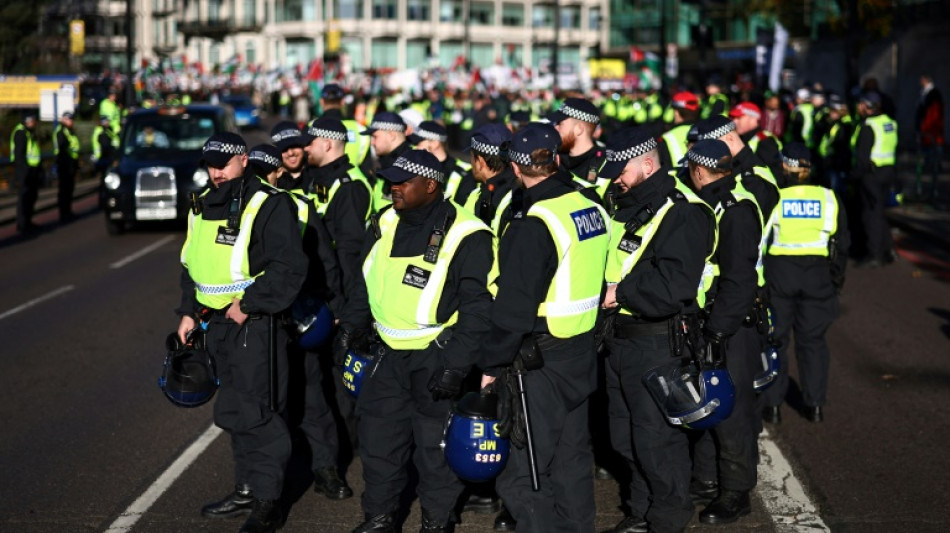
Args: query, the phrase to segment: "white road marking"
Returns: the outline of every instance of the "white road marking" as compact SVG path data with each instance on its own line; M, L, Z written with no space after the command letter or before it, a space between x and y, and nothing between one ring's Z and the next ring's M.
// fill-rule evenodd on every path
M766 512L770 515L778 533L830 532L830 530L820 517L816 507L805 492L803 486L795 476L790 465L772 439L767 430L763 430L759 440L760 459L758 467L758 483L756 491L764 504Z
M59 288L51 292L27 302L0 314L0 320L6 318L44 301L55 297L72 290L76 287L72 285L68 285Z
M204 451L223 431L219 428L212 424L192 445L188 447L178 459L162 473L156 481L117 518L104 533L111 533L128 532L158 499L174 482Z
M174 235L170 235L118 261L111 264L110 269L118 269L135 260L153 251L161 246L170 242L176 237Z

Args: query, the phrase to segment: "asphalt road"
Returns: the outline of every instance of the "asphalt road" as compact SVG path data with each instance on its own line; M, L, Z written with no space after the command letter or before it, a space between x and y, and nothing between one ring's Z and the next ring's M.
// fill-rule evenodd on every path
M211 426L211 406L178 410L163 398L155 382L161 371L164 337L176 327L178 255L184 236L182 227L149 227L118 237L108 237L93 196L76 202L79 219L66 225L47 224L46 232L31 240L17 240L10 225L0 227L0 417L0 532L85 532L109 530L151 487L157 498L136 520L131 532L237 531L240 520L211 521L199 517L200 506L226 494L233 484L229 446L225 436L216 436L191 464L175 463ZM917 235L898 234L902 260L894 265L871 271L850 270L839 318L828 335L833 356L826 422L808 424L785 405L783 424L768 429L828 529L838 532L944 532L950 527L950 454L944 452L950 436L950 266L947 250ZM287 493L292 504L286 532L346 532L362 520L358 497L335 503L309 492L304 449L292 463ZM759 492L752 515L731 526L711 527L692 523L689 531L793 531L789 516L776 516ZM610 527L622 518L615 481L596 481L599 531ZM492 516L465 514L459 532L490 532ZM358 460L346 473L358 496L363 488ZM416 502L404 530L415 531L418 521ZM162 479L163 472L182 465L179 476Z

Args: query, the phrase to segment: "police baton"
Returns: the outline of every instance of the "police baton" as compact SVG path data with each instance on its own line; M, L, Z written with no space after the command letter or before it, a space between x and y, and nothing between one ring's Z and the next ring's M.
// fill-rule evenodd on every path
M516 358L513 368L512 373L515 376L524 418L525 426L525 433L529 467L531 476L532 490L536 492L540 490L540 482L534 445L527 401L527 396L523 378L525 371L520 358Z
M277 360L277 320L274 314L267 315L269 319L268 334L268 359L269 381L269 407L272 412L278 412L278 396L279 390Z

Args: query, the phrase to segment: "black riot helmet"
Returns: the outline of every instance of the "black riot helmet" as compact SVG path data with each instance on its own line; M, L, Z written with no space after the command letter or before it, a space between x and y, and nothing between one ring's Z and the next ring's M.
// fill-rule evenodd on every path
M219 385L215 364L205 345L205 332L199 327L188 334L187 344L182 344L176 331L166 337L166 353L162 376L157 381L164 394L175 406L188 408L197 407L206 403L213 397Z

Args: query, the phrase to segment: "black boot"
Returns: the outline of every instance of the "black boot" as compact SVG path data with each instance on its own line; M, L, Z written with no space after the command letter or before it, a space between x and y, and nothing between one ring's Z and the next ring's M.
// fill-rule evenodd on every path
M503 506L501 511L497 516L494 522L494 531L516 531L516 521L506 506Z
M750 514L751 510L750 500L748 491L740 491L722 490L718 497L711 502L699 515L700 522L708 524L726 524L734 522L743 516Z
M806 406L803 411L804 416L808 421L817 423L823 421L823 410L821 406Z
M498 512L501 508L501 501L497 496L477 494L473 493L467 499L462 509L462 513L471 512L478 514L493 514Z
M631 516L625 518L614 527L609 533L649 533L648 523L641 518Z
M250 486L245 484L240 484L235 486L235 490L220 501L209 504L203 507L201 512L204 517L211 518L229 518L250 514L254 500Z
M440 520L435 517L426 509L422 509L422 518L421 522L420 533L453 533L455 530L455 523L450 519L444 520Z
M276 500L254 500L252 510L250 515L238 533L274 533L285 524L282 510Z
M375 515L365 514L366 520L350 532L353 533L395 533L394 518L394 514L385 514Z
M690 495L694 505L705 505L710 503L718 494L718 482L714 480L712 481L706 481L695 479L693 479L690 484Z
M353 492L344 479L339 476L336 467L329 467L318 469L313 472L314 478L314 491L325 495L328 499L335 500L341 500L349 498L353 496Z

